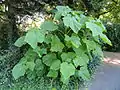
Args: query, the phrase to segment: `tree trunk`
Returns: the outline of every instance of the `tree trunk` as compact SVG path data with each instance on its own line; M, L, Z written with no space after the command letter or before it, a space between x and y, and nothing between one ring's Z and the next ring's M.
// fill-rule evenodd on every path
M7 13L7 17L9 21L7 26L6 27L8 36L7 41L8 39L8 49L12 50L13 45L17 37L18 37L16 24L16 20L14 12L14 10L11 5L10 2L10 0L6 0L6 6L8 6L8 11L6 11Z

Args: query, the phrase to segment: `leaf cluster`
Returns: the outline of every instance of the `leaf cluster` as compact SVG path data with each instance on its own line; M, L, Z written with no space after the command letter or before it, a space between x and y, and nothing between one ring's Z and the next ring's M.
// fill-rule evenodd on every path
M54 79L58 77L65 84L67 84L72 76L77 77L81 77L85 80L89 80L90 78L90 74L87 66L89 61L93 59L92 54L98 55L102 57L103 57L101 47L102 42L106 43L110 45L112 45L110 41L104 33L106 30L104 26L100 20L87 16L85 16L83 12L79 11L75 11L71 9L67 6L57 6L55 12L52 14L53 16L52 20L45 20L38 29L37 27L29 29L25 36L20 37L15 43L16 46L20 47L24 45L28 45L31 47L30 48L23 58L22 58L18 64L16 64L12 71L14 78L17 79L22 76L26 74L27 70L34 71L36 66L40 61L46 68L47 76ZM37 68L42 67L40 64ZM36 64L36 59L37 61L37 63Z

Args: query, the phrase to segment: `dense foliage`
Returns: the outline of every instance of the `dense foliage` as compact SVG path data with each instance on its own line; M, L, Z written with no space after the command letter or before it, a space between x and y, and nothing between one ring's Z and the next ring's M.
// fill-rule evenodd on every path
M41 24L39 28L36 27L30 28L26 34L18 39L15 43L16 46L20 47L24 45L30 45L30 47L24 56L19 62L20 63L16 64L12 71L12 73L15 79L17 79L22 76L29 73L29 72L33 72L39 75L40 69L45 67L46 69L47 70L43 72L44 75L44 72L47 73L47 77L50 77L54 79L58 77L60 77L60 79L64 84L68 83L71 76L77 77L77 78L81 77L85 80L89 80L90 79L90 75L88 70L88 66L89 61L93 59L92 55L97 55L103 57L102 54L101 44L104 42L110 45L111 45L111 43L104 33L106 30L104 26L100 20L92 18L92 17L85 16L83 12L79 11L74 11L67 6L57 6L55 11L55 15L52 16L50 20L46 20Z
M108 30L107 35L110 40L111 40L112 44L112 46L110 46L104 45L107 47L105 49L109 51L112 51L117 52L115 51L119 52L120 50L120 42L119 44L120 40L120 31L119 33L120 28L120 24L118 23L108 23L107 25L106 23L107 32Z
M101 18L103 20L113 22L120 23L119 20L120 22L120 0L91 0L92 7L93 7L93 11L92 10L91 8L92 13L93 12L93 15L94 16Z
M108 38L112 41L112 46L105 45L105 49L110 51L114 51L119 50L119 45L120 47L119 40L119 28L120 24L119 23L120 19L119 15L120 11L120 0L0 0L0 58L0 89L5 90L9 87L13 90L19 90L23 89L28 90L48 90L52 87L58 88L56 90L62 89L67 87L62 86L60 81L60 77L66 75L60 70L62 69L61 66L66 64L67 63L74 66L75 70L75 74L67 73L70 76L67 90L73 90L81 84L81 78L78 79L78 77L83 77L82 81L86 80L90 75L88 74L93 74L93 72L96 68L96 66L100 63L100 59L99 55L102 55L101 48L100 46L105 38L101 38L107 33ZM55 14L51 14L50 10L58 5L67 5L73 9L83 11L85 12L74 11L70 9L66 14L61 16L61 9L57 9L53 10ZM53 56L56 56L57 60L54 60L57 64L54 65L60 66L59 68L55 66L55 70L50 58L50 62L43 62L43 56L46 61L46 57L51 55L52 52ZM81 61L84 67L88 76L84 76L84 72L78 76L79 72L83 70L83 67L81 67L81 63L75 63L79 62L78 59L82 60L84 55L85 57L89 58L88 64ZM102 32L96 32L96 30L100 30L101 24L100 26L101 21L93 18L92 17L96 17L104 21L104 25L107 27L107 32L103 31L104 34L99 34ZM74 48L80 47L78 46L84 46L85 50L83 56L77 58L77 54ZM51 75L47 73L51 70L58 74L57 78L53 78L45 77ZM37 13L41 13L45 14L45 19L47 15L47 18L44 23L40 21L41 15L36 15ZM32 26L36 26L28 28L30 23L26 23L26 18L28 22L32 20L27 18L29 17L33 19ZM14 74L16 71L12 68L22 69L22 73L18 72L18 74ZM19 36L23 36L15 42L15 45L22 48L17 48L13 45L16 40ZM20 79L14 80L11 74L14 71L13 76ZM19 26L24 23L23 27L27 29L22 28L23 32ZM43 26L46 25L46 22L49 29ZM69 59L72 55L76 57ZM39 20L42 24L42 25L39 25ZM42 37L41 40L38 40L39 37ZM56 25L56 29L52 26ZM24 35L23 31L27 31ZM37 46L38 49L33 49ZM96 27L98 29L92 29ZM59 43L60 47L57 47ZM42 29L41 32L41 27L43 25ZM40 33L43 32L42 36ZM64 59L68 58L67 61ZM93 16L89 18L88 16ZM102 25L103 29L105 27ZM65 35L67 38L66 40ZM97 50L93 49L96 48Z

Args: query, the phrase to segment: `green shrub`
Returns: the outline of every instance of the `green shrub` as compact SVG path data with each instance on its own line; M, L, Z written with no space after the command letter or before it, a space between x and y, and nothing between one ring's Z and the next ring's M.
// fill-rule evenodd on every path
M93 60L93 55L98 56L102 59L103 56L101 48L101 40L106 43L110 45L112 45L110 41L103 32L107 32L101 21L97 19L95 19L91 17L85 16L83 12L79 11L75 11L71 9L67 6L57 6L55 12L50 19L45 21L41 24L40 28L35 27L30 29L26 34L26 35L19 38L15 43L16 46L20 47L24 45L29 45L30 47L24 56L19 62L19 63L15 65L12 71L12 73L15 79L17 79L24 75L31 80L45 75L50 78L52 78L52 81L58 79L57 82L62 83L63 86L69 84L72 79L73 78L77 79L76 80L76 86L79 81L77 81L77 80L81 78L86 81L90 79L90 73L88 67L88 63Z
M112 44L112 46L108 46L107 44L106 49L106 50L111 51L120 51L120 24L118 23L119 24L115 23L111 23L113 24L106 24L107 31L107 35L110 40L111 40Z
M8 88L12 86L13 81L14 81L11 74L11 71L13 67L19 60L22 56L22 55L19 51L19 49L13 49L13 51L9 50L0 50L0 90L8 90Z

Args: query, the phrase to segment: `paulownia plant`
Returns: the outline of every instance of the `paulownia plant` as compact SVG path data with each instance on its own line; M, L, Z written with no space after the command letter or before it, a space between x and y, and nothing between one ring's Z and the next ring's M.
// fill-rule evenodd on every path
M60 78L61 81L66 84L68 83L71 76L80 77L84 79L84 80L88 80L90 79L90 75L87 66L89 61L93 59L92 54L94 54L103 57L102 48L101 50L101 45L103 42L108 44L111 45L111 43L104 33L106 32L106 30L104 26L100 20L99 19L95 19L91 17L87 16L84 15L84 12L80 11L75 11L71 9L67 6L57 6L54 14L52 14L53 16L51 20L46 20L41 24L39 28L37 27L32 28L27 32L25 36L20 37L15 43L16 46L20 47L24 45L29 45L30 47L29 49L24 56L19 62L19 63L15 65L12 71L12 73L15 79L17 79L20 77L25 75L27 70L29 70L34 71L34 70L36 66L40 61L45 65L47 74L47 77L56 78ZM38 63L34 63L36 62L36 59ZM41 65L37 67L42 67Z

